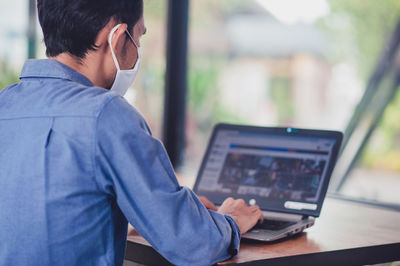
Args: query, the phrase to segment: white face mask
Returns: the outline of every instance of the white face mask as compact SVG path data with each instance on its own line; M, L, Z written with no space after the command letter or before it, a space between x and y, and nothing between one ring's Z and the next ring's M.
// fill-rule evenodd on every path
M126 92L131 85L135 79L139 70L140 65L141 51L141 47L138 47L132 37L129 33L130 32L126 31L129 37L132 41L137 49L138 53L138 57L136 62L133 68L128 70L121 70L113 49L111 41L113 35L118 28L121 24L119 24L114 27L110 33L109 38L108 40L114 62L117 69L117 73L115 79L111 88L111 90L121 95L122 96L124 96Z

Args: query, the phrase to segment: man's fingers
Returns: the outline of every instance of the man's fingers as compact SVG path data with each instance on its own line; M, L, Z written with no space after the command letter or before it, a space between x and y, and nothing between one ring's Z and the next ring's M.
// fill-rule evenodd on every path
M212 202L207 199L206 203L204 204L206 208L214 211L217 211L218 209Z
M258 221L263 222L263 214L258 205L248 206L247 203L242 199L238 199L236 200L232 198L227 198L222 204L218 211L219 213L231 215L239 227L239 228L243 234L249 230L254 227L254 226Z
M203 196L199 196L200 201L201 201L206 208L214 211L217 211L217 207L207 198Z
M236 202L236 204L240 206L241 205L247 205L245 201L242 199L237 199Z
M223 203L224 204L231 204L235 202L235 200L231 197L229 197L225 199Z
M262 211L260 209L259 214L259 220L258 218L259 223L263 223L264 219Z
M263 214L261 210L258 205L254 205L248 208L252 209L251 210L251 211L257 219L257 222L258 220L261 224L263 221Z
M258 205L254 205L249 207L252 211L256 211L260 210L259 206Z

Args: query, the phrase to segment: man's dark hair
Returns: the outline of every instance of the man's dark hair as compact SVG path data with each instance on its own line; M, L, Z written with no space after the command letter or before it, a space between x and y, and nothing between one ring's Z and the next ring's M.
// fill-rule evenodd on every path
M37 4L39 20L43 32L46 49L46 56L53 57L65 52L70 54L79 58L84 58L88 51L96 49L95 41L98 34L112 18L121 23L127 23L129 32L143 15L143 0L37 0Z

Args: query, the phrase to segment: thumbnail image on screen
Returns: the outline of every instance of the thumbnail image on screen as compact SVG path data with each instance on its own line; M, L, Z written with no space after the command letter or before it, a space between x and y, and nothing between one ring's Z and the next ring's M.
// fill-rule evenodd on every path
M228 153L218 180L219 184L237 194L241 194L261 196L270 199L282 200L311 201L315 200L322 175L326 162L325 160L318 160L281 157L275 157L263 155L255 155L239 153ZM261 192L251 188L262 188Z

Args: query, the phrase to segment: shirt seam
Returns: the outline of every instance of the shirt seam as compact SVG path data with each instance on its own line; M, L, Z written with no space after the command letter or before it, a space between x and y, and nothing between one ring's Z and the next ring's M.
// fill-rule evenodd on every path
M22 81L21 82L25 81L26 82L40 82L44 79L53 79L67 81L75 83L88 87L95 87L90 81L82 80L78 80L71 77L53 76L21 76L18 78Z
M73 69L67 65L57 60L51 59L35 59L31 60L27 60L24 65L19 77L20 80L25 79L40 79L42 78L59 79L72 81L86 86L93 86L93 83L85 76L81 73ZM46 70L45 72L38 72L36 68L38 65L45 68ZM54 67L54 69L47 69L50 67Z
M115 95L109 98L100 110L98 114L94 120L94 136L92 146L92 174L94 177L96 185L98 190L101 191L101 188L99 184L96 172L96 153L97 149L96 146L98 139L97 128L98 130L98 121L101 116L102 115L104 110L108 105L108 104L119 96Z
M42 116L39 115L35 116L19 116L11 117L13 116L4 117L0 117L0 120L11 120L18 119L35 118L67 118L71 117L88 118L94 118L97 116L95 115L44 115Z

